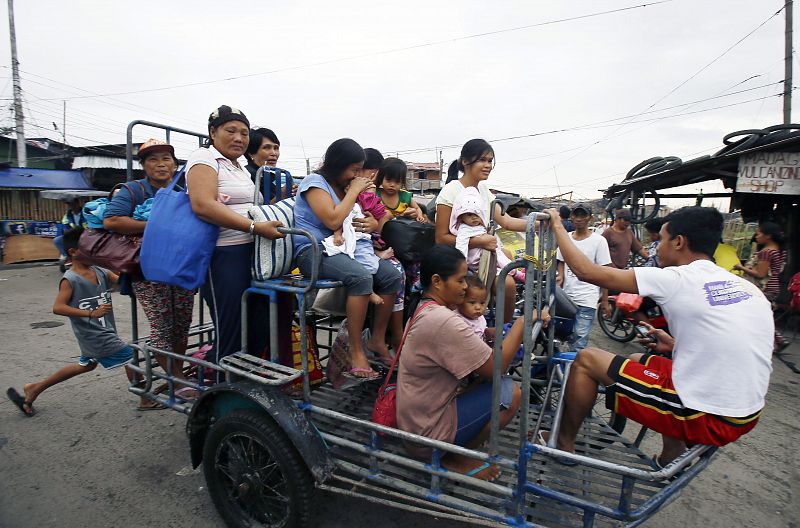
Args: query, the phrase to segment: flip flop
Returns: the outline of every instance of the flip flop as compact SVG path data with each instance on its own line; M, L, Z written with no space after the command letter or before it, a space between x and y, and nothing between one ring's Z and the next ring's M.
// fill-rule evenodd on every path
M186 386L182 388L175 391L175 396L180 398L185 401L194 401L199 396L199 392L196 388Z
M380 374L376 372L371 368L352 367L352 368L342 374L346 378L358 381L371 381L380 378ZM368 374L366 375L357 375L359 374Z
M579 463L578 462L568 457L557 456L552 458L558 463L562 465L570 467L575 466ZM535 443L547 447L548 447L547 441L543 438L543 431L539 431Z
M154 404L152 405L139 405L137 408L138 412L139 411L145 412L143 411L161 410L166 409L166 406L162 404L159 402L154 402Z
M26 417L33 417L36 413L36 412L31 402L26 401L23 396L18 393L15 388L8 388L6 393L8 397L19 409Z
M486 462L464 474L465 476L472 477L476 477L476 475L489 468L493 466L490 463ZM488 482L493 482L497 480L500 476L499 474L496 476L488 479L484 479Z
M659 471L665 468L661 465L658 460L658 455L654 454L649 461L650 467L655 471Z
M365 355L368 359L382 364L387 367L391 367L394 357L394 355L390 352L390 357L385 357L370 349L368 345L369 334L365 332L362 335L362 347L364 351Z

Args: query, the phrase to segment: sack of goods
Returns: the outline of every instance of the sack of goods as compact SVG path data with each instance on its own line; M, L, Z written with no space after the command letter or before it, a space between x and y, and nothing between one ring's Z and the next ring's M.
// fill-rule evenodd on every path
M423 253L435 244L435 227L431 224L424 224L412 219L404 218L394 218L384 225L381 235L388 245L392 247L397 258L402 261L420 261Z

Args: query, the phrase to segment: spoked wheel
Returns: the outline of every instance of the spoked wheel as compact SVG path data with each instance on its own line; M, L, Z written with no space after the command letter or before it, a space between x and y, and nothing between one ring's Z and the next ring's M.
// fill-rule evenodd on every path
M612 429L619 434L622 434L626 426L627 418L614 412L614 411L607 408L605 404L605 393L600 393L592 410L593 415L601 419Z
M207 437L204 448L204 472L210 495L218 511L229 527L243 527L296 528L308 526L314 489L312 478L305 464L276 423L264 413L252 410L238 410L219 420L212 428Z
M609 304L611 309L611 313L610 317L606 317L600 309L597 310L598 323L603 332L610 338L618 342L628 342L634 339L635 335L634 324L626 318L623 312L617 308L614 300L609 299Z

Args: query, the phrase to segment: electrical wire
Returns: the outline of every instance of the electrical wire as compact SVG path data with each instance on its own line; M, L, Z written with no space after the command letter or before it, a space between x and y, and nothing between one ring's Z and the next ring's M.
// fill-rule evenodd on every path
M391 54L472 39L490 36L568 22L580 20L654 6L660 4L672 2L674 0L661 0L653 2L598 12L503 29L428 42L419 44L383 50L323 61L259 72L209 80L165 86L154 88L71 97L66 99L81 99L150 93L218 83L269 75L289 71L293 71L365 58Z

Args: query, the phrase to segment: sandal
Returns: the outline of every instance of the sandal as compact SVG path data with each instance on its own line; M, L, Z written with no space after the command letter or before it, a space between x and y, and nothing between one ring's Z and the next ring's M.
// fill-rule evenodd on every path
M8 388L6 393L11 402L15 404L23 414L27 417L32 417L37 413L33 406L31 402L26 401L23 396L18 393L15 388Z
M343 372L343 376L349 379L358 381L362 382L375 380L380 378L380 374L376 372L371 368L352 367L347 371Z
M166 409L166 406L159 402L150 402L150 404L143 404L138 406L136 411L143 411L162 410Z
M575 466L579 463L577 461L567 457L560 456L556 456L552 458L558 463L562 465L570 467ZM543 436L543 431L539 431L536 438L535 444L543 446L548 447L547 442Z

